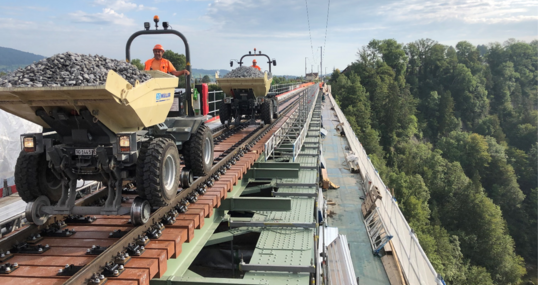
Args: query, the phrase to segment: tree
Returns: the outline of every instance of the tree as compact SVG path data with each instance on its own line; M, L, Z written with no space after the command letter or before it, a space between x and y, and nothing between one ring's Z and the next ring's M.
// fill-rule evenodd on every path
M381 177L395 192L399 207L419 239L432 264L449 284L480 285L518 284L525 273L522 255L529 264L538 261L537 246L538 182L536 178L538 154L538 111L535 104L538 100L538 40L529 44L510 39L503 45L497 43L477 46L465 41L459 42L455 48L443 45L429 39L421 39L403 46L392 40L373 40L357 52L357 61L349 65L345 74L334 72L331 79L332 92Z
M163 53L163 58L164 58L170 61L177 71L178 70L182 70L186 68L186 59L185 55L176 53L170 50L166 50L164 54ZM183 88L185 88L186 84L186 77L186 75L179 76L179 82L178 87Z
M451 91L447 91L442 93L440 101L439 112L439 123L438 134L444 136L453 131L458 131L461 127L461 122L455 117L454 112L454 101L451 95Z
M481 82L479 77L473 75L470 69L463 64L458 64L454 72L454 78L451 90L451 93L454 99L455 105L458 114L467 127L472 128L481 119L486 116L489 111L489 102L487 98L487 92Z
M411 226L414 228L421 228L429 224L430 210L428 204L430 197L429 191L424 183L422 177L418 174L411 175L409 176L402 172L398 173L390 173L388 186L395 189L395 196L398 200L398 204L402 212Z
M494 137L497 141L499 143L504 142L506 141L506 137L503 131L499 120L497 115L491 115L489 116L488 116L482 120L480 122L476 128L476 132L484 136L489 136Z
M144 70L144 65L142 64L140 59L133 59L132 61L131 59L131 64L132 64L138 68L138 70Z
M174 66L176 70L181 70L185 69L186 63L186 59L185 55L176 53L171 50L166 50L164 54L163 53L163 58L164 58L170 61Z
M207 83L211 82L211 80L209 76L208 75L204 75L204 77L202 79L202 83Z

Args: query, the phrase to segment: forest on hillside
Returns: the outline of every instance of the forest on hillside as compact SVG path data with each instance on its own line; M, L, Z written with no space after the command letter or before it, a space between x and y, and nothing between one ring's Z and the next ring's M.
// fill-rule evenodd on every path
M448 284L486 285L493 284L535 284L522 279L526 272L526 266L531 269L537 262L537 201L538 197L537 174L537 160L538 40L527 43L511 39L503 43L476 46L466 41L461 41L454 47L443 45L431 39L421 39L405 45L389 39L370 41L368 45L359 49L356 60L342 72L335 70L330 80L333 94L385 183L393 190L399 206L410 225L415 231L425 252L436 270Z

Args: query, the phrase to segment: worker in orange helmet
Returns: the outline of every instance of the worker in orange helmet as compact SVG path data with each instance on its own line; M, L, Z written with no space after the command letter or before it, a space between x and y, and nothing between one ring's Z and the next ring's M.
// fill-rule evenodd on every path
M159 70L165 73L170 73L176 76L189 75L189 71L185 69L181 71L177 71L173 65L169 60L162 58L164 52L165 52L161 44L156 44L153 50L154 57L146 61L144 70Z
M261 71L261 69L258 65L257 67L257 62L255 58L253 61L253 63L252 67L257 69Z

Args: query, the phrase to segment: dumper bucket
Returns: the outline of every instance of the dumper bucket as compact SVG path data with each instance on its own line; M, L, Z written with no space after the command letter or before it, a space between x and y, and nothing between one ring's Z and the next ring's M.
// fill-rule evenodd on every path
M174 90L178 84L178 78L159 71L145 71L153 77L149 80L133 86L117 73L111 70L108 73L105 85L95 86L65 87L0 88L0 109L17 116L47 128L51 127L35 114L37 110L42 108L48 112L57 107L70 111L87 108L96 119L100 121L112 131L116 133L123 132L132 132L164 122L174 100Z
M233 96L231 89L252 89L255 97L265 97L269 91L272 80L272 78L268 79L267 77L267 73L264 73L264 77L258 78L216 78L218 84L222 89L225 94L230 97Z

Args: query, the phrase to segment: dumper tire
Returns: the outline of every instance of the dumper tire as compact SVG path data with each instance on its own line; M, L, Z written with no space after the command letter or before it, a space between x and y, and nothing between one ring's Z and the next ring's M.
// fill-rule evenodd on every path
M146 198L146 193L144 187L144 168L145 164L144 163L148 149L149 146L151 142L151 140L149 140L142 143L141 146L138 156L137 160L136 173L135 179L136 189L138 196L142 198Z
M274 99L273 104L273 119L278 119L279 117L278 108L278 104Z
M183 154L186 168L187 167L191 170L194 176L207 176L213 165L213 154L214 146L213 137L210 129L203 123L198 129L184 145Z
M221 124L223 124L224 125L227 120L228 122L230 118L231 108L230 104L225 104L224 101L222 101L219 107L219 115Z
M23 201L28 202L34 201L38 197L42 195L47 196L52 204L54 204L61 198L61 180L54 175L48 166L45 153L29 153L22 151L17 160L15 170L15 181L16 189Z
M166 205L176 196L179 184L180 164L180 159L176 144L173 140L166 138L156 138L149 143L144 160L139 162L143 164L142 171L137 171L137 188L141 186L145 193L145 197L149 202L152 207L160 207ZM142 183L139 183L140 179Z
M273 111L272 100L266 100L261 106L261 117L264 123L267 124L271 124L273 121Z

